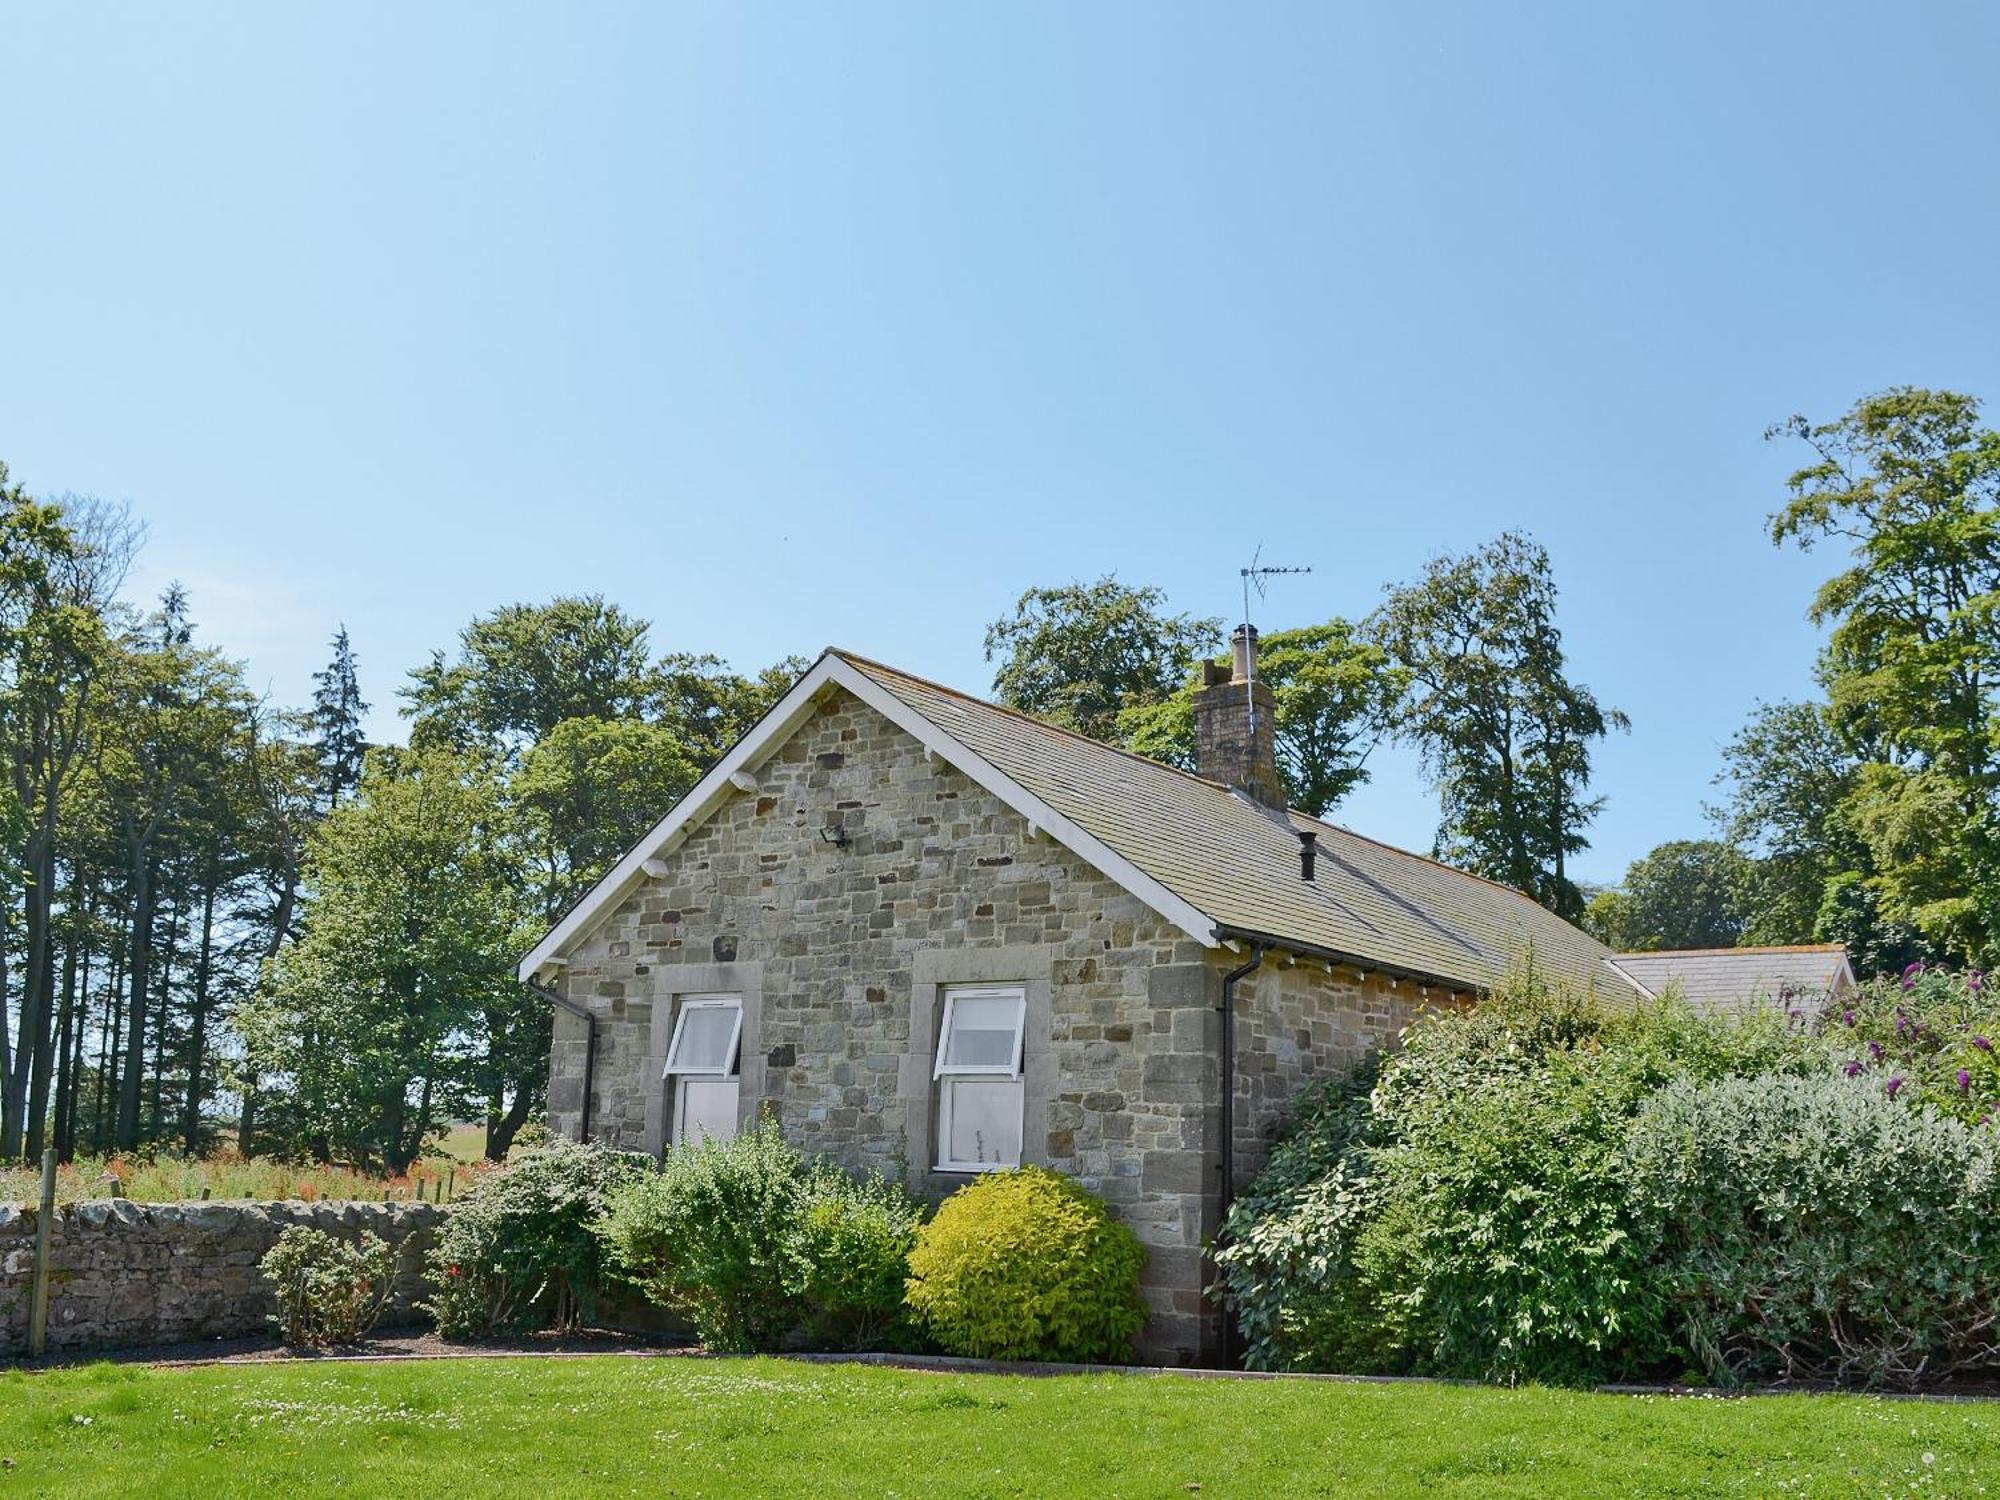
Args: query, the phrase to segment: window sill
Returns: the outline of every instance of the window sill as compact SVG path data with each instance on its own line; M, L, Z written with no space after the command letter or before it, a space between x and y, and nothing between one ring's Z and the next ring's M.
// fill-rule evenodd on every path
M938 1163L931 1170L937 1174L950 1175L976 1175L1014 1170L1018 1168L1019 1164L987 1163Z

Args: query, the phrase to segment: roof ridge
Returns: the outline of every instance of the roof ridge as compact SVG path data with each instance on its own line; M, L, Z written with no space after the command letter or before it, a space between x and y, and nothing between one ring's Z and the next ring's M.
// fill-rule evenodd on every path
M1845 952L1845 943L1770 945L1749 945L1721 947L1623 951L1612 955L1619 959L1638 959L1697 956L1712 956L1746 954Z

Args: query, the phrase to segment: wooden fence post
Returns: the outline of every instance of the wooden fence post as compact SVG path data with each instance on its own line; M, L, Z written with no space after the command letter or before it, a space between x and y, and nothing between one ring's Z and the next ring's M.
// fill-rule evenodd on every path
M39 1359L45 1352L46 1342L49 1287L52 1270L52 1247L57 1175L57 1152L52 1146L45 1150L42 1166L40 1203L37 1221L29 1316L29 1355Z

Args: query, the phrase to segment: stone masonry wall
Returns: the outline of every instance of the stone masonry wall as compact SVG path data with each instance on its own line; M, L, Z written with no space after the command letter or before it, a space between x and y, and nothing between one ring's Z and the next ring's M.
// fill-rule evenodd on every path
M1289 962L1276 953L1235 987L1237 1029L1236 1178L1240 1189L1253 1178L1288 1119L1290 1100L1310 1081L1347 1073L1371 1054L1394 1050L1404 1029L1427 1007L1446 1004L1441 992L1428 1001L1409 983L1394 986L1378 974L1359 979L1353 971L1306 959Z
M396 1252L394 1299L382 1322L408 1320L423 1294L422 1267L445 1208L421 1203L200 1202L149 1205L116 1198L59 1206L52 1240L53 1272L49 1301L48 1346L51 1351L121 1348L202 1339L222 1339L266 1332L276 1304L256 1264L285 1228L300 1223L352 1238L367 1229L388 1242ZM0 1355L20 1354L26 1347L37 1209L0 1204Z
M661 1067L675 996L715 989L744 993L743 1114L768 1106L800 1148L904 1177L919 1191L938 1198L970 1179L930 1171L931 1074L939 986L959 980L1014 980L1030 986L1026 1159L1076 1176L1107 1199L1149 1246L1147 1347L1177 1361L1201 1357L1200 1246L1213 1227L1214 1198L1202 1166L1213 1154L1217 977L1206 950L1050 839L1034 837L1024 819L850 695L833 689L810 721L758 769L759 790L735 796L668 858L672 873L635 893L570 952L561 983L600 1017L592 1121L595 1139L657 1151L666 1127ZM553 1128L574 1136L581 1103L583 1025L559 1013L549 1108ZM852 840L839 850L818 837L833 822Z
M669 1090L660 1078L678 996L723 991L744 996L741 1120L769 1108L794 1144L858 1168L882 1169L936 1199L970 1179L932 1170L933 1060L941 987L956 982L1021 982L1027 989L1025 1161L1060 1169L1103 1196L1149 1247L1143 1286L1151 1311L1139 1353L1170 1364L1213 1360L1221 1325L1202 1295L1205 1244L1218 1223L1220 977L1241 958L1197 943L1057 843L1034 834L1023 817L846 692L830 688L810 719L757 770L757 790L735 794L666 858L669 873L640 887L572 948L558 983L599 1019L591 1120L595 1140L658 1152L668 1133ZM1301 968L1239 987L1245 1107L1239 1111L1239 1171L1249 1173L1296 1083L1395 1039L1402 1009L1381 991ZM549 1102L551 1127L573 1137L581 1124L584 1024L557 1013ZM845 849L820 839L830 825L845 830Z

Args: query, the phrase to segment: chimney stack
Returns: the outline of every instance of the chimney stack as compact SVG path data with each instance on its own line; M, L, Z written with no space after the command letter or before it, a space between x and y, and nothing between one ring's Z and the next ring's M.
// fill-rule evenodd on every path
M1274 757L1274 699L1269 689L1255 675L1257 631L1246 622L1232 634L1232 665L1228 669L1215 662L1204 662L1204 682L1195 699L1196 762L1199 774L1234 787L1274 811L1282 812L1286 804Z

